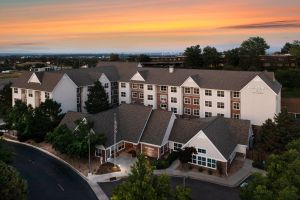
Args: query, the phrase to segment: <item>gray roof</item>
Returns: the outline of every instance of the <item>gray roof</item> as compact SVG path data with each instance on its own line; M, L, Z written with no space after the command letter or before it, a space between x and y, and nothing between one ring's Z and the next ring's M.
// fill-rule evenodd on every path
M227 160L235 148L237 144L248 145L248 140L249 130L251 127L250 120L242 120L232 119L220 117L211 117L213 118L197 119L176 119L170 136L169 140L172 141L185 144L187 142L198 133L202 130L219 151Z
M43 91L52 92L55 87L61 79L64 74L65 73L59 72L23 72L21 76L13 81L12 87L23 88ZM28 82L33 73L35 73L41 83L34 83Z
M106 142L104 146L108 147L114 144L114 113L116 113L117 119L117 125L118 129L117 136L117 141L125 140L134 143L138 143L143 132L149 117L153 108L140 105L127 104L123 104L119 106L119 107L98 113L93 115L89 114L85 114L74 112L68 112L63 119L59 125L66 124L69 129L73 130L76 126L74 122L75 121L84 117L85 117L90 121L94 123L93 129L96 133L100 134L104 134L106 137Z
M273 90L277 93L280 91L281 87L280 83L276 81L273 72L247 71L238 71L216 70L209 70L189 69L175 68L173 73L169 73L169 68L137 68L138 63L120 62L99 62L97 66L99 68L108 66L115 67L119 77L119 81L128 82L137 71L140 73L145 80L145 83L151 84L164 85L171 85L178 86L182 85L185 80L190 77L201 87L211 89L218 89L238 91L240 90L256 76L260 76L269 86Z
M171 85L178 86L182 85L185 80L190 76L201 88L228 90L239 91L256 76L260 76L273 91L277 93L281 90L281 85L275 80L273 72L262 72L240 71L212 70L186 69L181 69L175 68L173 73L169 73L169 68L138 68L138 63L132 62L99 62L95 68L79 69L51 72L40 72L36 73L42 84L32 83L28 83L29 78L33 72L22 74L14 84L13 87L27 88L48 91L52 91L64 73L66 73L73 81L78 86L83 86L92 85L104 73L111 82L120 81L129 82L133 75L138 71L145 80L145 83L161 85Z
M156 145L161 146L166 133L167 129L168 126L172 116L172 112L161 110L153 110L151 115L144 132L141 139L141 142L152 144Z

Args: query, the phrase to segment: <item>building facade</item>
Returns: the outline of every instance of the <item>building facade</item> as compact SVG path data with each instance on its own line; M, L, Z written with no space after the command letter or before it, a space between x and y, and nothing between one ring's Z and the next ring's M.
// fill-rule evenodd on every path
M35 107L39 105L45 98L52 98L63 105L63 112L70 111L74 111L85 112L84 103L87 99L89 88L93 85L95 81L99 80L105 89L108 95L109 101L112 105L129 104L138 104L151 107L157 109L171 111L175 114L191 118L202 118L216 116L223 116L228 118L243 119L251 120L252 124L261 125L266 119L271 118L280 112L281 98L281 85L275 80L274 73L268 72L232 71L212 70L208 70L163 68L146 68L137 63L108 62L101 62L96 68L69 70L57 72L49 72L31 73L31 75L23 75L12 85L13 95L13 102L17 99L25 101ZM64 81L60 80L64 77Z

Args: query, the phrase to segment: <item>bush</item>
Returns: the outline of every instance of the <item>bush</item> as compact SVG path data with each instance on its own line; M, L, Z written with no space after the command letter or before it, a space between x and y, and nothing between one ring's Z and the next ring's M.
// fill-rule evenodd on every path
M258 168L264 170L265 170L265 161L254 161L252 164L253 167Z
M152 160L152 165L155 166L156 169L165 169L169 167L178 157L178 152L171 152L166 159Z
M213 173L213 172L210 168L208 171L209 176L210 175L214 174Z

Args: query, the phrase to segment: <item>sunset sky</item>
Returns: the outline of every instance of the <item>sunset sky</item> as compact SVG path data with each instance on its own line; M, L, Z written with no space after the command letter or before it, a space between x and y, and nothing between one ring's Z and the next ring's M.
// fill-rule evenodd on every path
M202 46L211 45L223 50L238 46L244 40L251 36L263 36L271 46L271 51L278 50L287 41L300 40L300 0L164 0L67 0L0 0L0 53L72 53L149 52L181 52L188 46L198 44Z

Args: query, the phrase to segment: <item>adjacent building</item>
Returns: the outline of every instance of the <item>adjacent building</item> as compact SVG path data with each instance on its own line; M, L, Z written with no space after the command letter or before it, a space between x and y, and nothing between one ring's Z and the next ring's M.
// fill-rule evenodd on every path
M223 116L227 118L242 119L250 120L252 124L261 125L266 119L271 118L280 112L281 102L281 86L276 80L272 72L229 71L217 70L179 69L171 67L167 68L148 68L139 63L119 62L100 62L96 68L70 70L55 72L32 72L23 74L12 86L13 94L13 105L15 100L19 99L35 107L47 98L51 98L62 104L63 112L72 111L85 112L84 103L87 99L89 88L98 80L102 83L109 97L109 101L112 105L129 104L138 104L150 107L154 109L171 111L176 115L180 115L189 118L202 118L216 116Z
M114 154L124 151L128 152L132 151L143 153L147 156L154 158L159 159L167 153L171 151L177 151L187 146L196 148L197 153L192 156L191 164L215 170L221 166L223 172L227 173L231 163L237 154L245 156L250 141L252 136L252 128L249 120L230 119L222 117L212 117L201 119L184 119L176 116L173 112L162 110L135 104L123 104L118 107L93 115L75 112L68 112L59 125L66 125L70 130L74 130L76 127L75 121L85 118L89 121L94 122L93 132L96 134L104 134L107 140L104 145L98 145L95 154L96 156L100 157L102 162L106 162L113 158ZM116 141L114 141L115 128L117 129L116 136Z

